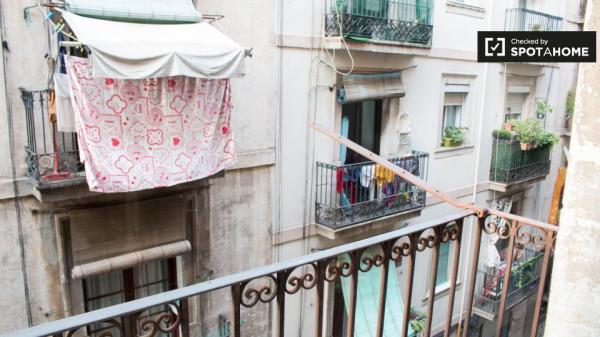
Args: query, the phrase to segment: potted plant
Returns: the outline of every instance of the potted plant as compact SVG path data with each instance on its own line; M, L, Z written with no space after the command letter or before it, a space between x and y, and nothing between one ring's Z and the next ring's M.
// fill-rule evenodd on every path
M575 91L576 90L572 89L568 92L567 96L566 105L565 116L567 124L568 129L571 130L572 128L572 120L574 115L575 105Z
M550 106L546 100L538 100L536 103L536 110L537 118L540 119L546 118L545 117L547 113L551 113L553 110L552 106Z
M444 131L444 136L442 140L442 146L447 147L453 147L461 145L464 140L464 128L453 126L448 126Z
M515 129L517 134L517 138L521 145L521 150L525 151L530 150L536 147L538 142L544 131L543 127L539 121L534 119L525 119L527 120L517 122L515 125Z
M425 330L427 317L425 313L418 310L411 306L410 311L410 319L409 323L413 331L413 335L411 336L421 336L423 331Z
M515 126L517 140L520 142L521 150L525 151L533 149L539 146L552 146L558 142L558 137L555 135L545 130L539 120L533 119L529 119L517 122Z
M495 129L497 130L493 130L492 135L494 139L505 140L511 140L512 138L512 134L511 132L504 129Z
M514 119L513 119L506 121L503 125L503 129L509 132L510 132L514 131L514 127L516 120Z

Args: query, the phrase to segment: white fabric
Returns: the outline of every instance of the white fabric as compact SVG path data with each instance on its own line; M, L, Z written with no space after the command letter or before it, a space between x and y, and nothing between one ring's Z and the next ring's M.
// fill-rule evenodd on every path
M70 93L68 75L60 73L54 73L54 79L55 99L57 119L57 128L59 132L76 132L75 121L75 117L70 98L71 97Z
M92 74L93 78L140 79L158 77L176 76L180 75L198 78L220 79L243 76L245 52L244 48L207 23L177 24L150 24L128 23L87 18L63 11L62 15L76 35L79 41L91 50Z
M69 11L80 15L111 19L123 20L173 22L198 22L202 21L202 15L195 9L191 0L129 0L125 1L121 0L65 0L65 8Z

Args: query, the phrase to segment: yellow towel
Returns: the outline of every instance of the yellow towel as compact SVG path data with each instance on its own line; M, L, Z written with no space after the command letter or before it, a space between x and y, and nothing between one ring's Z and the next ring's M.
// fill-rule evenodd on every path
M385 183L390 183L394 181L394 176L395 176L394 172L390 170L379 164L378 163L375 167L375 175L377 183L380 187Z

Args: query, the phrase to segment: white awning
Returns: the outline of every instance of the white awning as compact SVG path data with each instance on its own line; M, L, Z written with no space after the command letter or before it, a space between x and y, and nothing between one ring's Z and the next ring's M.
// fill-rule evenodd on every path
M182 75L199 78L223 78L240 77L244 75L244 67L245 49L206 22L187 24L145 24L120 22L87 18L63 11L62 15L78 38L79 42L87 46L91 51L92 76L103 78L136 79Z
M405 94L401 78L401 71L394 72L369 74L356 74L348 75L343 77L343 88L337 92L338 100L341 104L367 100L374 100L395 97L403 97Z
M195 9L191 0L129 0L125 1L121 0L65 0L65 7L68 11L79 15L120 21L143 22L167 22L171 23L180 22L198 22L202 21L202 14Z

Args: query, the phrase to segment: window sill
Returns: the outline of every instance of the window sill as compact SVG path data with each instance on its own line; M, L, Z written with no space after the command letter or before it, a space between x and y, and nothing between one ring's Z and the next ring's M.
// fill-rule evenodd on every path
M470 153L474 150L474 144L464 144L459 146L453 147L441 147L434 149L433 153L433 157L437 159L438 158L444 158L454 156L462 155Z
M444 284L440 285L436 287L435 292L435 298L437 299L440 297L447 296L450 291L450 284L451 283L447 282ZM462 282L457 282L455 288L455 292L459 290L461 288ZM429 299L429 294L427 293L425 297L423 299L423 304L427 304L427 303Z
M478 18L484 18L487 10L483 7L456 2L451 0L448 0L446 8L447 8L447 12L462 15Z

